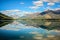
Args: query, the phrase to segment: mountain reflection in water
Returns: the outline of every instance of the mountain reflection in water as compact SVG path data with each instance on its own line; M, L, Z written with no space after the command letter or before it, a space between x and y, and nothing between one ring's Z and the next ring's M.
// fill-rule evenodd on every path
M58 19L39 19L41 20L37 19L31 19L27 20L21 20L17 21L23 24L26 24L26 26L33 26L37 28L38 27L39 28L40 27L41 28L50 30L51 29L59 29L60 27L60 20Z

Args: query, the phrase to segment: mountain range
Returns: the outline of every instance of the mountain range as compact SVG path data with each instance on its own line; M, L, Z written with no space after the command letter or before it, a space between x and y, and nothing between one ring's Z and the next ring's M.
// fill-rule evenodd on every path
M27 14L25 15L25 19L27 19L22 21L28 22L27 23L28 27L30 25L31 26L38 27L46 29L59 29L60 27L60 10L54 10L56 11L52 10L46 10L46 11L39 13Z

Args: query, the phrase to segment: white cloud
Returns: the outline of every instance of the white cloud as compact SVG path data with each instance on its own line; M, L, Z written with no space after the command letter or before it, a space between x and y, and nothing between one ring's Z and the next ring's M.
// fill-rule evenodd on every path
M51 9L49 10L54 10L54 9L50 7L55 5L55 3L53 2L48 2L47 4L48 6L44 9L46 10Z
M12 17L16 19L20 17L25 15L26 14L32 14L32 12L30 12L19 10L3 10L5 11L0 11L2 13L8 16Z
M33 1L33 5L35 6L30 6L29 8L36 10L37 9L41 6L43 6L43 1L37 0L39 1Z
M52 6L56 3L48 3L48 6Z
M53 9L49 7L48 6L45 10L45 11L49 10L49 9L54 11L59 10L60 10L60 8L57 8Z
M43 6L43 1L33 1L33 4L36 6Z
M16 9L14 10L8 10L0 11L1 12L4 14L8 14L14 12L20 12L21 10Z
M31 6L28 8L35 9L33 10L40 8L37 6Z
M2 13L8 16L10 16L14 18L19 18L17 17L21 16L21 10L16 9L14 10L8 10L0 11Z
M6 10L3 12L18 12L22 10L14 9L16 10Z
M60 2L60 0L42 0L40 1L49 2Z
M33 9L37 10L36 9L40 8L40 6L44 6L43 2L48 2L47 5L50 6L56 5L55 4L56 2L60 2L60 0L40 0L36 1L33 1L33 6L28 7L32 9Z
M24 14L32 14L32 12L23 11Z
M20 4L24 4L24 2L20 2Z
M52 6L56 3L59 3L60 1L60 0L40 0L38 1L49 2L47 4L48 6Z
M60 10L60 8L56 8L53 10Z

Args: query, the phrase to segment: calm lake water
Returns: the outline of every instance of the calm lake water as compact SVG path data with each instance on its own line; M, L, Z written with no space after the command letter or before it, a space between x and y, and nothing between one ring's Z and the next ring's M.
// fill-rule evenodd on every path
M51 40L50 39L56 40L53 38L59 39L60 37L60 32L58 31L52 30L48 30L41 28L40 29L41 25L40 27L41 24L44 25L45 23L49 23L49 22L42 23L40 24L39 27L34 27L35 23L32 27L31 23L32 24L31 22L30 25L26 25L30 23L26 21L16 20L15 21L0 28L0 39L3 40L46 40L44 39L49 40L47 39ZM60 22L51 22L52 23L48 26L50 27L51 26L60 26Z

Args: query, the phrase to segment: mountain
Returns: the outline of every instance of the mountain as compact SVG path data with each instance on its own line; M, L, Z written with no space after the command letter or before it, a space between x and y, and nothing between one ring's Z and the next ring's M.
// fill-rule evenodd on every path
M46 10L48 11L45 11L39 14L42 15L49 19L60 19L60 10L54 10L56 11L50 10ZM50 16L50 18L47 17Z
M0 14L0 27L1 27L8 24L13 22L13 18L1 13Z
M47 10L45 11L40 13L38 12L31 14L27 14L22 17L29 18L34 18L35 19L39 17L44 17L41 19L60 19L60 10Z
M52 29L59 29L60 27L60 11L58 10L53 11L55 10L49 10L39 13L27 14L25 18L27 20L22 20L28 23L26 24L28 25L36 27L39 27L45 29L49 29L47 30Z
M45 11L40 13L42 15L46 14L50 12L52 12L54 14L60 14L60 10L49 10L49 9Z

